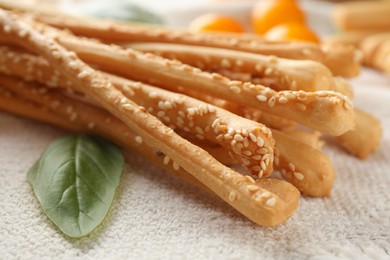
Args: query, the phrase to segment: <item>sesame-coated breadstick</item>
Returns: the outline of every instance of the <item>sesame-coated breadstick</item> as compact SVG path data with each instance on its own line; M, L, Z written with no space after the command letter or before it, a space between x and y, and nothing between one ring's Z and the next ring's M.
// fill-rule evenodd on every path
M159 160L164 165L171 165L176 175L181 175L190 180L197 179L192 176L188 177L179 164L161 150L144 144L147 142L139 142L139 135L134 133L123 123L105 111L78 101L70 100L65 97L52 92L45 88L46 91L40 91L42 88L30 83L24 83L14 78L1 76L0 79L0 84L11 89L17 94L47 107L61 116L70 123L78 123L92 131L104 136L126 147L129 147L155 160ZM251 207L254 210L261 201L264 204L262 212L257 212L255 218L262 217L261 223L266 226L278 224L273 221L281 221L282 218L290 216L296 208L299 195L293 187L281 182L270 181L260 181L256 182L250 178L246 178L230 169L226 168L224 172L241 185L247 186L249 193L256 198ZM242 194L238 193L230 192L227 199L230 203L242 200ZM213 167L218 167L218 165L213 164ZM287 194L292 197L288 199Z
M217 107L195 99L148 85L128 80L104 73L104 77L110 80L116 88L122 92L127 98L146 108L148 112L154 115L171 128L176 129L176 128L189 133L201 140L206 139L219 144L229 150L233 157L256 176L261 177L270 175L272 171L273 145L273 141L270 130L263 125L253 121L246 119ZM1 72L22 77L45 84L65 88L67 79L62 74L56 74L47 62L43 59L27 53L18 52L6 47L0 47L0 61L4 64L0 68ZM262 154L256 152L261 149Z
M134 79L143 81L169 89L177 89L177 85L211 95L218 98L228 100L244 106L250 106L278 116L289 118L302 124L330 135L340 135L354 127L354 116L350 100L341 94L330 91L309 92L299 91L284 91L276 92L263 86L231 80L218 74L210 74L176 61L168 60L152 54L145 54L137 51L125 50L115 46L109 46L89 40L77 38L69 35L65 36L56 30L44 26L44 30L54 35L59 42L79 55L81 59L98 65L100 69ZM10 41L10 38L4 37L4 40Z
M259 85L230 80L217 74L210 74L172 60L166 60L161 57L130 50L124 50L118 47L105 45L88 40L70 36L65 37L62 33L44 26L46 32L54 35L61 44L74 51L84 60L99 65L99 68L135 79L144 81L167 88L172 88L172 85L178 85L211 95L221 99L229 100L241 105L254 107L279 116L286 117L327 134L332 135L339 135L353 128L354 124L354 116L350 100L341 94L329 91L310 92L296 91L283 91L277 92ZM9 38L3 38L9 41Z
M351 77L356 76L359 72L361 60L357 50L353 48L345 48L341 46L334 46L330 53L327 45L319 46L314 44L301 42L270 42L258 36L249 34L217 33L196 33L188 32L177 29L160 27L134 23L121 24L113 22L76 17L65 14L53 6L47 5L36 5L20 4L13 2L1 0L0 7L13 10L35 14L38 21L63 29L68 29L76 34L88 37L101 39L107 42L152 42L171 43L201 46L205 46L236 50L267 55L273 55L285 58L306 60L308 59L318 61L329 67L335 76Z
M217 71L221 69L229 70L235 72L240 72L249 73L250 75L262 78L272 78L274 85L278 87L278 90L301 90L310 92L321 90L332 90L337 91L336 83L333 80L333 76L327 67L318 62L307 60L290 60L276 57L224 49L207 47L172 44L150 43L137 43L125 45L128 47L139 50L144 52L153 53L169 59L176 59L186 64L208 71Z
M74 88L90 97L126 124L130 129L136 133L136 142L141 143L146 143L156 149L160 150L173 160L181 167L185 169L220 197L254 222L264 226L273 226L285 222L291 212L283 214L288 206L276 195L270 200L261 200L261 194L268 192L240 174L226 167L219 163L205 151L180 137L158 120L132 101L123 102L125 98L123 94L114 88L110 82L105 79L103 75L97 72L77 58L75 54L65 49L54 40L54 36L40 33L19 16L0 10L0 34L9 38L16 44L32 50L45 58L62 73L68 76Z

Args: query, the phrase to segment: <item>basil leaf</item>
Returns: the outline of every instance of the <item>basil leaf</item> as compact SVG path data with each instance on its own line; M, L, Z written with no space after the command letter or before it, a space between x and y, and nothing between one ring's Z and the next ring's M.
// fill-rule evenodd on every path
M32 185L34 192L47 216L67 235L71 237L80 237L88 234L97 226L101 223L109 209L119 183L121 174L124 166L124 160L122 155L118 148L112 144L100 138L86 135L77 136L73 135L60 138L51 143L44 152L39 160L29 169L27 180Z
M154 13L142 7L126 1L111 1L108 5L106 1L92 1L80 6L81 12L89 16L106 19L110 19L122 21L130 21L143 23L158 24L164 24L163 19Z

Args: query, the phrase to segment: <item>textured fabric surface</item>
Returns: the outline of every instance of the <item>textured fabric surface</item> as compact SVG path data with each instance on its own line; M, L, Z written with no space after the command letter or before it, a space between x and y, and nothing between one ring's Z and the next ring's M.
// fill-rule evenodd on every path
M87 237L78 240L65 238L42 212L26 179L26 172L51 140L63 134L61 130L0 112L0 259L71 259L257 259L264 258L287 259L390 259L390 156L388 152L390 148L390 79L375 72L366 71L353 82L356 92L355 105L375 114L383 122L384 136L380 149L366 161L360 161L349 155L333 144L328 145L324 148L335 164L337 176L332 195L326 199L302 198L298 210L287 223L276 228L263 228L253 224L223 202L167 174L136 155L132 155L109 215L101 226Z

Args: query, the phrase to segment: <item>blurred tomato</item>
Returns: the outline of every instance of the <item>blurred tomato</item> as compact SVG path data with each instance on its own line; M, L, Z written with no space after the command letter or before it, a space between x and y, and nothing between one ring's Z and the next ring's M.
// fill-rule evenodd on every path
M207 31L212 31L231 32L240 33L244 32L244 28L239 21L231 17L213 13L211 14L205 14L198 17L193 20L190 24L188 28L189 30L194 32Z
M288 24L282 24L275 27L270 30L265 34L265 38L268 40L276 40L274 41L283 40L287 40L304 41L308 42L319 43L320 41L316 34L309 28L306 26L302 24L292 23Z
M253 28L255 32L261 35L265 34L269 30L277 25L284 23L298 23L305 24L305 18L304 14L294 0L261 0L257 2L252 11L252 15L251 19Z

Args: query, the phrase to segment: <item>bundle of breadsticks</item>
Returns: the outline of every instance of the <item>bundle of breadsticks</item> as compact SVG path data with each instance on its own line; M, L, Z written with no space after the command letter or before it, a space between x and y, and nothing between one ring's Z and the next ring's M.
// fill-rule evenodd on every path
M390 74L390 1L379 0L377 1L361 1L338 4L335 9L333 15L334 21L336 25L342 32L329 38L327 41L332 44L350 44L354 45L362 50L364 55L364 61L365 65L372 67Z
M60 126L72 131L98 134L146 157L167 170L215 194L254 222L262 226L274 226L285 222L297 208L300 194L317 197L330 196L334 178L333 165L327 155L320 150L323 145L322 135L334 136L334 140L360 158L365 158L378 147L381 136L381 125L373 116L354 108L350 99L353 95L350 85L337 75L351 76L357 72L360 64L355 58L355 50L350 48L330 50L320 46L286 42L274 43L246 35L192 34L174 29L161 28L69 17L57 11L7 4L0 1L0 7L14 11L0 9L0 109L19 115ZM229 168L233 164L242 166L242 173ZM282 180L272 173L280 172Z

